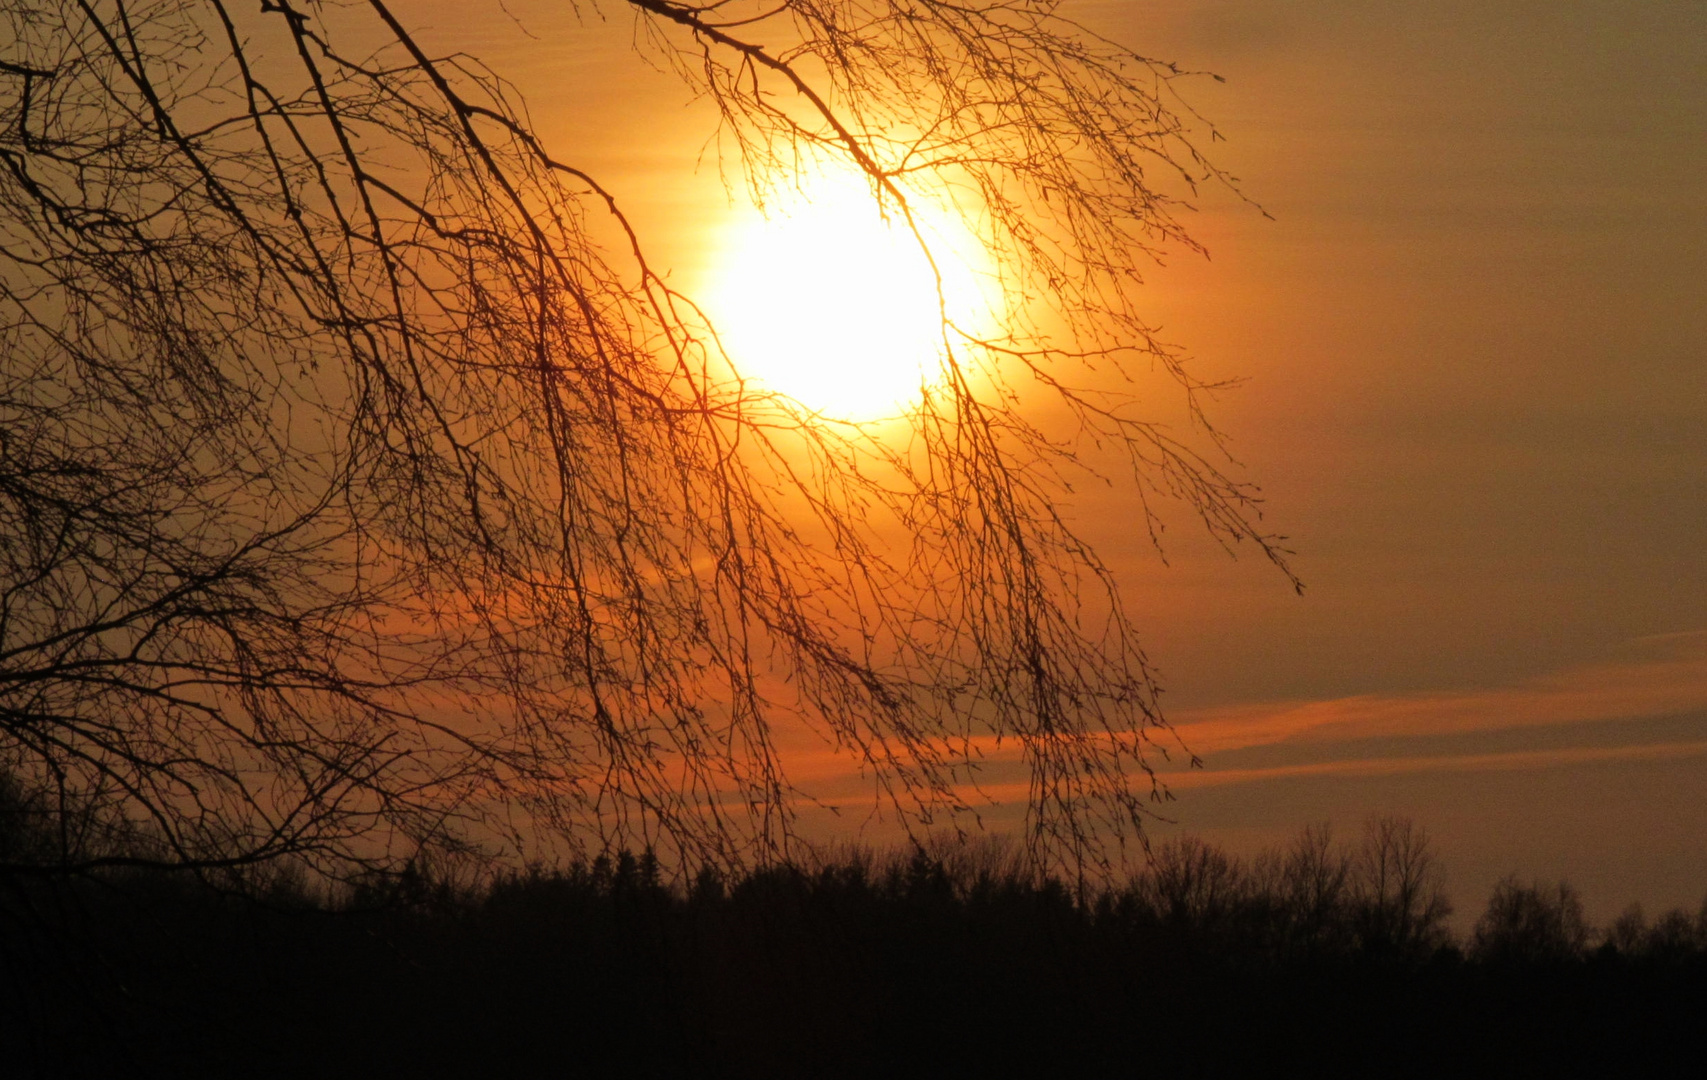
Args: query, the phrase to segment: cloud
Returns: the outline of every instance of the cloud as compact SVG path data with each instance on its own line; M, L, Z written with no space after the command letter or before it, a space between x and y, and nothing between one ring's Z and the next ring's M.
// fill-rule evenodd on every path
M1181 737L1196 753L1207 754L1284 742L1329 742L1351 739L1459 734L1523 727L1656 717L1707 709L1707 630L1639 639L1626 649L1638 655L1563 670L1507 686L1468 691L1365 696L1282 704L1254 704L1189 712L1173 718Z
M1688 739L1689 725L1659 725L1671 735L1657 739L1655 725L1639 726L1636 721L1707 714L1707 631L1644 638L1626 644L1619 657L1566 669L1506 686L1472 691L1366 696L1306 702L1255 704L1185 713L1174 719L1185 744L1207 758L1207 768L1188 769L1182 757L1155 761L1162 783L1176 791L1316 777L1374 778L1422 773L1520 771L1621 762L1674 760L1707 755L1707 739ZM851 757L799 734L783 740L790 779L834 802L869 799L876 790ZM955 789L973 805L1023 804L1031 792L1018 741L975 737L963 745L979 754L977 786L957 784ZM1477 734L1533 728L1536 745L1491 747ZM1243 751L1281 745L1288 751L1279 762L1265 750L1254 764ZM1228 768L1216 764L1230 758L1245 759ZM1623 721L1628 721L1628 740L1619 739Z
M1707 755L1707 740L1608 747L1581 747L1483 754L1390 757L1324 761L1264 768L1211 770L1171 773L1164 777L1170 788L1185 789L1308 777L1376 777L1429 772L1477 772L1526 770L1633 760L1666 760Z

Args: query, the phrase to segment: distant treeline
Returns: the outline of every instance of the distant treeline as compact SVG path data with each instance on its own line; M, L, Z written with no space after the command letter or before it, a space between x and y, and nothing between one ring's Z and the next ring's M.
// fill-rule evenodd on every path
M1353 845L1335 845L1325 828L1307 829L1286 848L1244 861L1191 837L1157 845L1149 869L1117 887L1084 890L1031 872L1017 847L996 839L934 843L900 854L849 849L727 880L711 873L675 882L644 853L460 884L450 874L411 873L321 894L283 870L234 888L137 868L62 879L20 870L18 830L0 836L11 871L0 876L0 1058L7 1076L630 1076L689 1077L1100 1076L1441 1075L1698 1075L1707 1032L1707 907L1647 921L1634 909L1608 928L1590 928L1571 886L1501 882L1468 940L1453 940L1438 867L1423 832L1404 819L1380 818Z

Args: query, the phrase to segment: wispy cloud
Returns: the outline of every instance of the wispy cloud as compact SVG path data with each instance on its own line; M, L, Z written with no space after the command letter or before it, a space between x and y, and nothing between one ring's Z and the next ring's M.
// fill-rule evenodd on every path
M1363 696L1328 700L1247 705L1179 714L1174 720L1185 743L1208 760L1205 769L1188 769L1180 756L1155 762L1167 787L1180 790L1319 777L1377 777L1421 773L1533 770L1617 762L1670 760L1707 755L1707 722L1699 739L1690 739L1691 725L1638 723L1668 717L1707 716L1707 631L1638 640L1627 645L1620 658L1574 667L1505 686L1472 691ZM861 777L854 760L813 739L786 739L790 777L823 797L844 799L873 794L871 777ZM1018 741L974 737L963 745L980 755L977 789L962 789L973 802L1023 802L1030 791ZM1490 746L1490 734L1534 728L1534 736L1501 737Z
M1328 742L1353 739L1458 734L1521 727L1656 717L1707 709L1707 631L1650 638L1631 643L1631 657L1572 668L1506 686L1462 692L1364 696L1282 704L1253 704L1187 713L1174 718L1182 737L1197 752L1207 754L1283 742Z
M1606 747L1578 747L1502 753L1388 757L1333 760L1260 768L1209 769L1169 774L1165 779L1171 788L1183 789L1322 776L1376 777L1429 772L1481 772L1527 770L1618 761L1663 760L1707 755L1707 740Z

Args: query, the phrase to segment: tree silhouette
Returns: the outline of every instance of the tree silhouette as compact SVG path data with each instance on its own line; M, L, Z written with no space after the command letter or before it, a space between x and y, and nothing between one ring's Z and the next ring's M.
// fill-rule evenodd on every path
M1487 907L1474 929L1470 944L1473 956L1498 963L1557 964L1581 958L1591 936L1578 893L1564 880L1553 886L1521 884L1515 875L1509 875L1497 884Z
M1305 826L1283 851L1275 852L1259 862L1257 869L1285 925L1281 936L1288 947L1305 954L1326 953L1349 950L1352 919L1346 917L1353 897L1353 861L1351 855L1333 844L1331 825L1325 822Z
M327 874L394 869L430 852L657 849L685 862L730 865L785 849L798 799L776 744L777 726L794 716L846 752L911 827L975 807L973 764L991 743L1017 745L1032 778L1027 834L1033 854L1083 869L1135 834L1163 791L1149 770L1162 720L1154 679L1112 576L1060 513L1084 445L1117 450L1153 537L1169 500L1182 500L1224 545L1250 542L1284 569L1283 553L1258 524L1256 493L1217 466L1217 435L1172 433L1115 397L1076 388L1083 363L1159 365L1196 419L1205 389L1142 319L1132 293L1154 252L1190 243L1176 213L1198 182L1232 183L1198 153L1192 115L1172 98L1176 70L1087 35L1040 2L687 4L630 0L641 46L712 98L756 194L791 180L791 161L857 168L886 212L910 224L926 202L961 213L992 252L1011 315L998 339L977 339L944 312L940 376L895 429L828 422L734 378L705 319L654 270L613 194L538 141L511 87L468 56L429 56L387 5L193 0L7 0L0 72L0 753L27 804L63 823L57 850L11 865L65 871L133 861L214 871L288 858ZM1078 425L1071 441L1046 428L1039 394Z
M1220 849L1196 837L1183 836L1156 846L1148 872L1135 879L1138 893L1167 925L1210 937L1249 899L1252 891L1243 866Z
M1429 845L1428 832L1408 818L1395 815L1380 815L1366 820L1363 838L1352 856L1351 879L1360 943L1368 952L1410 956L1426 955L1449 941L1446 920L1453 910L1444 892L1443 873Z

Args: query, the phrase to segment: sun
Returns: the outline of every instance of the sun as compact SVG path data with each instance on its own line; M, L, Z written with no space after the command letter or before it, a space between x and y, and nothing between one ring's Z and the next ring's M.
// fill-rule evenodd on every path
M944 327L944 314L964 328L980 308L973 275L963 256L969 245L941 222L919 221L930 255L897 212L885 217L866 184L850 181L823 181L791 203L742 217L726 235L705 305L740 376L788 396L827 419L866 421L899 415L941 376L951 333Z

